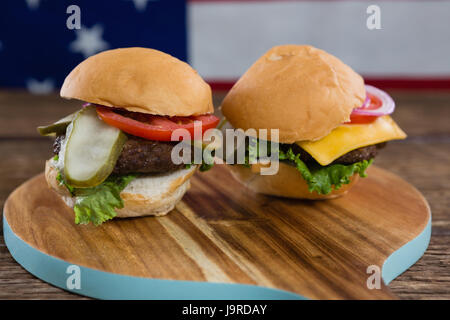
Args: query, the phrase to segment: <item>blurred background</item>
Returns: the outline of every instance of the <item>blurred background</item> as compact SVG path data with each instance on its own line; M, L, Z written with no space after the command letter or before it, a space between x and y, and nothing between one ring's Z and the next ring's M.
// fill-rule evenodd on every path
M58 90L69 71L86 57L106 49L131 46L141 46L159 49L191 63L215 89L228 89L233 83L257 58L274 45L290 43L315 45L337 56L364 76L367 82L385 88L426 89L450 89L450 1L440 1L251 1L221 0L211 1L197 0L191 1L169 0L108 0L91 1L85 0L2 0L0 15L0 87L25 88L33 93L43 94ZM80 29L73 28L78 21Z

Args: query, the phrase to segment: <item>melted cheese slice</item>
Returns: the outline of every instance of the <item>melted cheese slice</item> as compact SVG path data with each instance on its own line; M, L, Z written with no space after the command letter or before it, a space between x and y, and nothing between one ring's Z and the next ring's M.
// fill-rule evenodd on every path
M363 147L391 140L405 139L406 135L394 121L390 116L383 116L369 124L352 124L342 125L333 130L330 134L319 140L315 141L303 141L296 143L307 152L320 164L324 166L329 164L341 156L353 150Z

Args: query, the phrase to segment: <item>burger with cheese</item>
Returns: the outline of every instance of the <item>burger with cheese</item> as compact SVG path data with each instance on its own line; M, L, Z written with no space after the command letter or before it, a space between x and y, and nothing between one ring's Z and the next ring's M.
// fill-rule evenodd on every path
M122 48L103 52L89 58L78 65L66 78L60 93L63 98L83 100L85 104L80 110L50 125L39 127L38 131L43 135L55 135L54 156L46 162L45 176L49 186L59 194L68 206L72 207L75 213L75 222L83 224L91 222L97 225L115 217L132 217L148 215L163 215L171 211L190 186L189 180L198 166L184 163L176 164L172 161L171 152L178 141L172 141L172 133L178 129L183 129L194 135L194 123L201 126L203 131L217 126L219 119L211 114L213 110L211 90L208 84L187 64L167 54L156 50L143 48ZM210 167L210 163L200 163L200 169L204 170Z
M270 151L278 153L279 165L278 173L274 175L260 175L260 163L229 166L234 177L251 189L260 193L295 198L318 199L333 198L344 194L355 184L359 177L365 177L367 168L387 141L406 138L406 134L402 131L390 116L396 106L388 94L374 87L365 85L363 78L337 58L320 49L305 45L282 45L271 49L255 62L235 84L225 98L221 107L223 114L233 127L245 130L252 129L279 129L279 147ZM247 145L247 158L252 151ZM258 137L253 137L258 144Z

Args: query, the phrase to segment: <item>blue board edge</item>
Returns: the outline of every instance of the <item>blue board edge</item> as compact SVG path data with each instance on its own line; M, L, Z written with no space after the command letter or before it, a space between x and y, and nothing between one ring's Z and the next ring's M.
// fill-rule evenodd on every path
M80 289L68 289L66 282L70 274L65 272L71 264L65 261L46 254L34 248L21 239L12 230L3 214L3 228L5 243L14 259L31 274L44 281L70 292L90 297L102 299L138 299L161 300L276 300L303 300L308 298L291 292L275 289L252 285L205 282L155 279L123 275L105 272L86 267L80 266L81 282ZM387 284L414 264L424 253L428 246L431 235L431 214L427 225L423 231L414 239L407 243L389 256L383 264L382 273L383 281Z
M34 248L18 237L11 229L3 214L3 227L5 243L14 259L31 274L44 281L70 292L99 299L112 299L119 300L123 299L174 300L302 300L307 299L300 295L286 291L252 285L173 280L154 279L116 274L97 270L79 265L81 284L80 289L68 289L66 283L70 274L65 272L71 264L65 261L46 254Z
M429 218L429 219L425 228L418 236L395 251L385 260L382 269L382 278L385 284L387 285L393 280L417 262L423 255L428 247L431 237L432 221L431 212Z

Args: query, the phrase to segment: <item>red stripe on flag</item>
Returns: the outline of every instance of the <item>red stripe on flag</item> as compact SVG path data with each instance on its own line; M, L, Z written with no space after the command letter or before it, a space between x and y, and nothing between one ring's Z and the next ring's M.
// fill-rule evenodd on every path
M380 78L368 77L364 79L366 84L369 84L377 87L381 89L396 89L419 90L428 90L432 89L439 90L450 90L450 78ZM222 90L229 90L233 85L236 81L228 80L219 80L211 79L207 81L213 90L221 91Z

